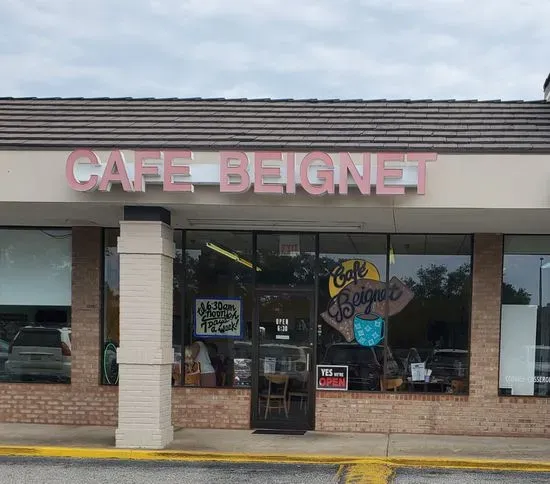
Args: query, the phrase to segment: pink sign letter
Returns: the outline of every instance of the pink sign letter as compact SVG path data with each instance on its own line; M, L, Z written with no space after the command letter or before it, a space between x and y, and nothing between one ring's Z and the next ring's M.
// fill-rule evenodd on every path
M340 153L340 173L339 194L348 194L348 176L349 174L356 184L361 194L366 195L370 195L371 166L370 153L363 153L363 175L361 176L349 153Z
M296 192L295 167L295 152L288 152L286 162L287 169L286 178L286 193L293 194L297 193Z
M110 191L113 182L120 182L124 191L129 192L133 191L132 183L130 182L126 168L124 158L122 152L119 150L113 150L108 159L103 176L99 185L99 191Z
M69 185L73 190L80 191L91 191L97 189L99 178L97 175L91 175L88 181L84 182L79 182L74 175L74 171L77 161L81 158L86 158L91 165L96 166L100 166L100 163L96 155L92 150L80 149L72 152L69 156L66 163L66 178Z
M250 177L247 170L248 168L249 160L244 152L220 152L220 192L242 193L248 191L250 187ZM230 176L239 177L239 181L235 182L231 180ZM237 165L236 165L231 162L237 162Z
M388 185L385 184L385 178L392 178L397 179L402 178L403 172L402 168L386 168L385 163L388 161L395 161L404 162L404 153L379 153L377 156L377 172L376 195L402 195L406 192L404 186Z
M334 194L335 190L334 185L334 171L333 173L334 164L330 156L324 152L312 152L307 154L301 162L300 171L301 184L306 191L307 192L313 195L320 195L325 193ZM318 185L315 185L311 183L308 177L309 168L317 161L322 161L326 166L317 170L317 177L322 183Z
M282 152L256 152L254 155L254 192L259 193L268 193L283 194L283 186L280 184L270 183L266 183L265 178L281 178L281 170L280 166L276 167L265 167L262 162L272 160L282 161Z
M417 183L417 193L423 195L425 194L426 188L426 162L431 161L437 161L437 153L407 153L407 161L417 161L418 164L417 167L418 178Z
M192 183L179 181L175 181L172 177L176 175L185 176L190 176L190 169L189 165L173 165L172 162L176 159L192 159L192 152L187 150L182 150L180 151L166 151L164 154L164 177L163 190L169 192L193 192L194 188Z
M158 166L150 166L144 165L144 160L150 159L161 160L161 155L160 151L135 151L135 167L134 190L137 192L145 192L145 184L143 178L144 175L158 175Z

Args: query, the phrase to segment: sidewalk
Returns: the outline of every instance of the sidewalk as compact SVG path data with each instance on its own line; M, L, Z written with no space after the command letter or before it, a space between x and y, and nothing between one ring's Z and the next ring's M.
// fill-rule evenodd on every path
M550 471L550 439L540 438L444 436L439 435L340 433L312 432L297 436L253 434L251 430L175 429L175 440L166 451L131 451L115 448L114 427L68 426L0 423L0 455L34 455L67 457L161 459L188 460L224 460L285 462L350 463L373 461L395 465L408 465L505 469L525 469Z

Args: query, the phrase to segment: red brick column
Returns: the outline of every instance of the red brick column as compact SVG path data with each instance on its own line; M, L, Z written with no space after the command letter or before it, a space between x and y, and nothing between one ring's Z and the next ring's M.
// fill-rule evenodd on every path
M499 368L500 328L502 263L503 241L502 235L493 235L480 234L475 236L474 241L473 275L472 282L472 301L470 347L470 399L495 398L498 394Z
M71 311L72 329L72 372L71 381L73 386L96 386L100 380L100 370L99 363L100 355L101 320L102 249L102 229L98 227L74 227L72 235L72 307Z

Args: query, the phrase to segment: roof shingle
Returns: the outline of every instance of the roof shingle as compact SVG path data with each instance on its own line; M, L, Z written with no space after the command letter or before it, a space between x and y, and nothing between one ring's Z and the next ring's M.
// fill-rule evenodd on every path
M310 150L319 147L350 151L371 150L435 150L439 152L550 152L550 103L542 101L516 101L394 100L253 100L209 99L55 98L0 98L0 149L18 148L71 149L84 146L95 148L191 148L197 150L242 148L261 149Z

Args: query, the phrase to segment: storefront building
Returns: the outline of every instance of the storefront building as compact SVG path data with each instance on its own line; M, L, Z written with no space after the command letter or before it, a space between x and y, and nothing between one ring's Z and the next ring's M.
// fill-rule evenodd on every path
M550 436L550 106L549 102L180 100L84 99L2 99L0 111L0 421L115 426L118 446L163 448L171 441L175 427Z

